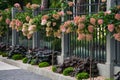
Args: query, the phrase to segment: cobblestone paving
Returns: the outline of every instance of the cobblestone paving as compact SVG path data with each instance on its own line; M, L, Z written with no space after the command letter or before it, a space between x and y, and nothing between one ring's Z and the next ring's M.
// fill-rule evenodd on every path
M11 66L12 67L12 66L4 63L2 63L2 66L0 61L0 80L51 80L52 79L47 78L37 74L24 70L18 68L18 69L15 68L15 69L14 68L15 66L14 65L12 69L6 69L6 68L5 69L3 68L4 65L6 67L8 66L8 68ZM4 69L1 69L1 67ZM7 66L6 65L7 65Z

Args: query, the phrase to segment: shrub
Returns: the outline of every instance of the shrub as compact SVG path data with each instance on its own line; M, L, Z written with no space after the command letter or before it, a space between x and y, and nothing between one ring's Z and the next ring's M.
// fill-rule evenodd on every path
M115 80L113 78L107 79L109 78L105 79L106 80Z
M39 67L46 67L50 65L48 62L41 62L40 64L39 62Z
M23 63L27 63L28 59L27 57L26 57L22 59Z
M0 52L0 55L2 55L2 52Z
M85 72L80 72L82 73L78 73L76 76L77 80L80 80L89 78L89 74Z
M70 73L74 71L74 68L72 67L67 67L69 68L65 68L63 71L63 75L67 76L71 74Z
M36 64L35 59L32 59L30 63L31 65L35 65Z
M24 58L23 57L21 54L14 54L12 57L12 59L16 60L20 60Z
M6 53L1 53L2 55L2 57L7 57L9 55Z
M55 72L56 72L57 68L56 66L52 66L52 71Z

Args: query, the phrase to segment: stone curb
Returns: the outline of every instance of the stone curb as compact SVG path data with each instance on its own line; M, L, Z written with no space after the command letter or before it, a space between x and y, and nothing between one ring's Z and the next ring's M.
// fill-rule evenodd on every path
M47 77L53 80L77 80L75 78L68 76L64 76L64 75L52 72L52 71L45 68L39 68L38 66L34 66L29 64L25 64L21 62L23 61L17 61L10 59L8 59L5 57L0 56L0 61L13 65L21 68L22 69L29 70L27 71L33 72L40 75Z

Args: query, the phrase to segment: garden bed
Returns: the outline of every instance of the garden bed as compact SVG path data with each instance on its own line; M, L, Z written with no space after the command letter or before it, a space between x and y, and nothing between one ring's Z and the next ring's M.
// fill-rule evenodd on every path
M39 66L27 64L22 63L22 61L20 60L14 61L16 60L8 59L5 57L0 56L0 61L13 65L21 68L35 73L38 74L45 76L52 79L53 80L76 80L76 78L68 76L64 76L64 75L52 72L52 66L41 68L37 67ZM101 76L97 76L99 77L94 78L94 80L105 80L105 78ZM86 80L91 80L89 79L88 79ZM53 76L54 76L54 77L53 78Z

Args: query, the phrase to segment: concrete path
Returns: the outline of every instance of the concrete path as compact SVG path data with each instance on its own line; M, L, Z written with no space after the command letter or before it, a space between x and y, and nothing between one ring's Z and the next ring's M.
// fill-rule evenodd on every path
M48 78L47 78L37 74L24 70L19 68L5 63L0 61L0 80L52 80Z

